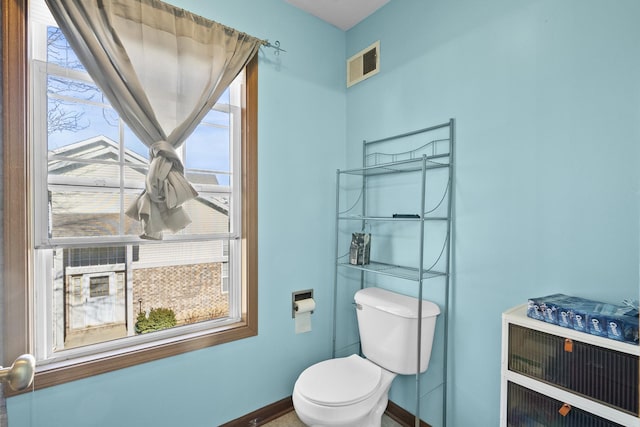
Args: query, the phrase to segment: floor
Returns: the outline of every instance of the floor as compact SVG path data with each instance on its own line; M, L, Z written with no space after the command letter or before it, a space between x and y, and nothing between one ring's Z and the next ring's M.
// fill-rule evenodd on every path
M279 418L264 425L266 427L305 427L305 425L299 420L294 411L292 411ZM386 415L384 415L382 421L382 427L402 427L402 425L396 422L390 418Z

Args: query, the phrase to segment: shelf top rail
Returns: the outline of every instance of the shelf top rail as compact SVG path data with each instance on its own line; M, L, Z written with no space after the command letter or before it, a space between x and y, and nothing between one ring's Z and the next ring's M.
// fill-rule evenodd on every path
M403 138L419 134L428 132L447 127L451 125L451 119L450 121L440 124L425 128L401 134L391 136L375 140L368 141L364 141L365 146L379 143L391 141L391 140Z
M395 165L426 158L428 168L439 165L450 165L452 152L452 132L453 118L449 122L384 138L369 141L363 140L363 168L374 167L382 167L386 165ZM382 143L392 142L403 139L409 144L405 151L385 151L391 146ZM386 173L381 168L377 173ZM403 167L404 172L412 170Z
M403 161L411 161L425 157L428 161L432 162L437 159L446 159L449 155L449 138L442 138L432 140L415 149L398 153L390 153L376 152L370 153L365 156L365 166L376 166L386 164L395 163ZM444 145L445 149L440 148Z
M341 170L337 172L344 174L367 175L373 175L389 173L422 171L422 163L425 159L420 157L394 161L387 163L383 163L366 166L362 168L358 168ZM427 157L426 164L426 169L442 168L450 166L448 162L440 162L430 159L426 156L422 157ZM449 155L448 154L436 156L438 158Z

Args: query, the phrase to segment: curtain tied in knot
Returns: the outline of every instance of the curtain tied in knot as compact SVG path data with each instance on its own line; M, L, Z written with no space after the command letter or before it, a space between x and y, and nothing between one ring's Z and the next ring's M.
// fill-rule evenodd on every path
M144 233L140 237L148 239L162 239L162 230L169 230L176 232L186 227L191 221L182 207L183 203L194 198L198 195L197 191L193 188L184 175L184 167L174 148L167 141L158 141L150 146L150 163L145 182L145 189L138 197L126 212L127 215L142 222Z
M160 203L165 203L168 208L174 208L181 203L177 203L178 196L168 180L169 173L174 170L184 175L184 167L175 150L170 144L165 141L160 141L153 144L149 149L150 163L149 170L146 177L145 188L153 202Z

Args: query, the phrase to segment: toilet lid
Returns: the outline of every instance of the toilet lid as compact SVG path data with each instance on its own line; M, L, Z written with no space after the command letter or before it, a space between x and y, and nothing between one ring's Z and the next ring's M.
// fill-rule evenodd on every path
M382 373L380 367L356 355L347 357L327 360L314 365L303 371L297 381L296 386L300 394L314 403L326 406L342 406L356 403L370 397L376 390L380 382Z

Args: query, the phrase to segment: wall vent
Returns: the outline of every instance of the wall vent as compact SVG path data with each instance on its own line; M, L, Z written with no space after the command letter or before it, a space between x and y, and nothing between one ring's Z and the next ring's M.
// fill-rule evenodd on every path
M347 61L347 88L370 77L378 73L379 72L380 58L380 41L376 41L376 42L351 57Z

